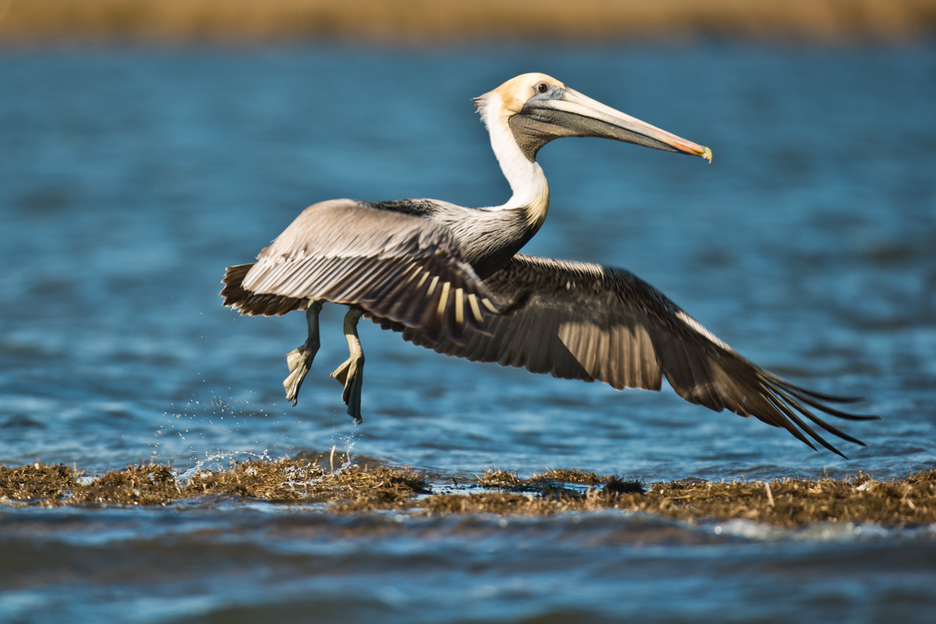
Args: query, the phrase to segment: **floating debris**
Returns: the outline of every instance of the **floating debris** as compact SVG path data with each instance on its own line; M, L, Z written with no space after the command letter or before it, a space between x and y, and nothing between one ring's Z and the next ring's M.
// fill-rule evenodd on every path
M0 503L7 505L171 505L181 501L218 497L286 504L318 505L333 513L400 511L418 515L496 514L529 516L614 509L665 516L692 523L742 519L783 527L801 527L819 523L875 523L885 525L916 525L936 523L936 470L921 472L894 481L878 481L863 473L849 479L779 479L768 482L713 482L693 478L667 483L643 483L577 470L549 470L524 479L503 470L491 470L471 481L463 479L456 491L451 488L449 476L433 474L432 479L412 469L376 464L334 466L334 458L322 462L323 455L305 454L297 458L259 459L232 463L228 469L188 471L184 480L167 464L147 464L91 476L73 467L37 463L13 468L0 466Z

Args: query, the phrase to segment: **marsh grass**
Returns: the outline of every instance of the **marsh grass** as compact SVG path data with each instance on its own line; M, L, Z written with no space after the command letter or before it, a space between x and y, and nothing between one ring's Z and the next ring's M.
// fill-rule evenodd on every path
M52 41L87 39L248 42L290 39L328 39L406 43L446 43L472 41L596 41L725 36L832 41L862 39L893 41L928 35L936 25L936 0L705 0L631 0L627 2L546 0L475 0L468 2L453 0L293 0L0 0L0 41Z
M491 470L456 488L433 485L428 477L412 469L378 465L353 465L333 470L307 458L233 462L229 468L215 471L201 470L183 481L169 465L153 464L134 466L92 477L75 468L37 463L13 468L0 466L0 503L7 505L98 506L172 505L184 500L211 501L213 497L283 504L315 505L335 514L393 511L422 515L495 514L509 516L536 516L614 509L670 517L691 523L743 519L784 527L800 527L818 523L875 523L885 525L915 525L936 523L936 471L921 472L894 481L878 481L863 473L848 479L781 479L770 481L713 482L697 479L651 484L576 470L549 470L524 479L502 470Z

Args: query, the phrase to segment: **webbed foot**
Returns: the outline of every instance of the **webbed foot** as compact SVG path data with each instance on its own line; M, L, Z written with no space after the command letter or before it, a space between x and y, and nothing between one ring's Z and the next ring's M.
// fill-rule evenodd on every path
M309 306L306 314L308 329L307 341L301 346L288 353L286 356L289 373L283 384L286 394L287 400L291 401L294 407L297 403L298 395L301 385L310 369L315 356L320 346L319 334L318 317L322 307L322 301L312 301Z
M347 408L348 413L358 425L363 421L361 414L361 393L363 382L363 369L364 361L363 352L357 357L351 357L334 371L331 376L344 385L342 399Z
M350 357L330 375L344 385L342 399L347 407L347 412L354 420L357 425L363 422L361 414L361 394L363 378L364 355L357 332L357 323L363 313L360 309L351 308L345 317L344 324L344 330L349 346Z

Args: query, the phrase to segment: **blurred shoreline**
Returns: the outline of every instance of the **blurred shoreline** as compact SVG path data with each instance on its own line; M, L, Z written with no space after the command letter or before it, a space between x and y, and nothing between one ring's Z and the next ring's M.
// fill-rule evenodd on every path
M212 42L229 43L258 43L274 41L349 41L421 45L481 42L561 43L574 42L679 41L716 37L823 43L874 42L894 43L929 38L936 34L936 0L632 0L616 2L605 0L474 0L470 2L451 0L195 0L0 0L0 44L29 44L134 41L158 43Z

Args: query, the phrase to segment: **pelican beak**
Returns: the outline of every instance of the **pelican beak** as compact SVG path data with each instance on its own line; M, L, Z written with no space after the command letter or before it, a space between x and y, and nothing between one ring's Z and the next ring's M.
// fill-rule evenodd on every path
M509 119L515 134L523 133L541 145L555 138L570 136L607 138L667 151L699 156L710 162L713 154L709 148L687 140L616 110L567 87L556 87L549 92L529 98L520 113Z

